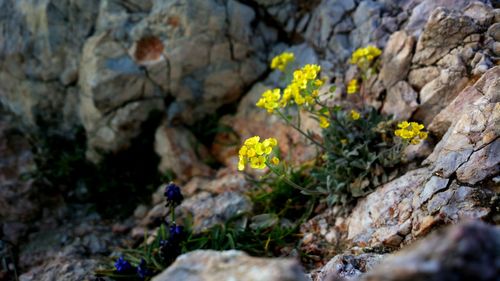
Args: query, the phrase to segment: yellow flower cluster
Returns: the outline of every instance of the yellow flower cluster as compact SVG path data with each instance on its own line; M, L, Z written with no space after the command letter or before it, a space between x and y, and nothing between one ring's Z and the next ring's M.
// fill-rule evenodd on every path
M275 88L277 89L270 90L266 90L256 104L257 106L265 109L270 113L272 113L275 109L279 107L279 101L281 97L280 90L281 89Z
M319 94L318 88L323 85L323 81L317 78L318 75L321 69L320 65L312 64L307 64L301 69L295 70L293 74L293 80L284 90L282 99L280 103L281 107L285 107L292 99L299 106L305 103L308 104L313 104L315 99Z
M416 122L411 122L403 121L397 125L399 129L395 130L395 135L403 139L408 140L409 140L411 144L416 144L420 143L421 140L425 140L427 138L428 134L427 132L424 132L420 130L424 129L424 125Z
M328 128L330 126L330 122L327 120L329 119L323 116L320 116L319 119L319 126L322 128Z
M360 115L361 116L359 112L355 110L351 110L350 115L350 116L352 120L356 120L360 119Z
M380 49L375 46L371 45L370 45L364 48L359 48L353 52L351 59L351 64L358 64L358 66L365 63L366 62L371 62L383 52Z
M279 55L273 58L271 62L271 69L278 69L282 72L284 72L288 64L294 61L295 59L294 54L290 52L284 52Z
M262 169L266 167L266 163L268 160L274 165L279 164L279 159L276 157L268 158L272 155L273 148L277 146L277 140L274 138L268 138L261 142L259 136L253 136L255 137L248 138L240 149L239 152L239 157L238 170L243 171L247 163L249 163L251 168L258 169Z
M358 90L359 88L357 79L353 79L349 81L347 88L347 94L354 94L359 91Z

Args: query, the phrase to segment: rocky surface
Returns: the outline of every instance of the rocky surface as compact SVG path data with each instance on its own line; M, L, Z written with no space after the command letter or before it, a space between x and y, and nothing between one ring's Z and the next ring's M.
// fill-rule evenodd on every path
M440 225L455 224L467 219L481 219L497 223L498 204L500 92L500 11L495 1L409 0L405 1L339 0L292 1L278 0L162 0L22 1L0 1L0 163L0 199L1 239L17 244L21 280L84 280L111 248L124 244L123 237L143 238L145 232L152 232L168 212L164 205L163 186L153 195L151 205L146 202L137 207L133 218L113 224L82 205L64 204L64 196L40 191L40 187L24 176L36 171L31 134L43 132L72 139L81 125L85 130L88 159L96 163L130 148L134 139L151 139L154 144L140 149L159 155L159 172L175 172L186 199L176 210L179 218L191 217L197 232L252 211L252 203L245 194L254 184L236 171L237 151L240 140L255 135L278 138L281 152L290 153L291 163L305 163L317 156L315 148L279 119L256 107L255 103L264 90L284 83L277 71L269 71L267 65L271 57L285 50L296 53L295 66L316 62L322 66L322 78L339 86L329 104L339 101L349 80L359 74L348 61L353 49L371 44L383 49L379 74L371 76L361 87L361 100L398 120L411 119L424 123L430 132L429 140L406 150L408 171L363 198L347 213L337 208L326 208L301 226L301 249L312 261L312 280L446 280L475 271L477 280L492 280L498 257L485 242L497 243L498 230L479 223L459 226L440 236L425 237ZM153 280L213 280L233 277L239 280L306 280L296 261L252 258L240 252L199 251L181 256L177 262ZM205 124L205 116L221 117L217 124L225 128L205 128L218 133L207 144L193 130L192 124ZM303 127L321 137L317 122L302 112L290 112L296 118L300 114ZM426 240L393 256L385 253L403 248L421 238ZM208 159L215 159L222 167L210 166ZM483 259L496 262L493 267L485 267ZM384 255L389 258L376 267ZM0 280L6 274L0 266Z
M290 259L273 259L257 258L251 257L240 251L230 251L220 252L207 250L205 251L198 250L181 256L166 270L152 279L154 281L172 280L201 281L230 280L253 281L307 281L306 277L298 262Z
M473 280L490 281L497 280L500 272L500 228L475 221L448 228L432 235L397 253L386 257L380 264L358 280L368 281L387 280L394 281L413 280L417 281L422 280Z

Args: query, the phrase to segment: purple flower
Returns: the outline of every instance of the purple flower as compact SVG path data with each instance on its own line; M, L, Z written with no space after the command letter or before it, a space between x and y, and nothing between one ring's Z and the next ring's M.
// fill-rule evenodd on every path
M166 186L164 196L166 197L167 201L167 206L175 206L173 207L180 205L184 198L181 192L180 187L174 184L174 183L170 183Z
M170 234L169 239L172 240L181 240L181 238L183 238L184 233L183 228L182 226L178 226L174 224L170 227L169 232Z
M152 274L150 270L147 267L147 265L144 259L141 259L141 261L139 265L137 267L137 274L141 279L145 279L145 277L150 275Z
M118 273L125 273L131 270L132 268L131 264L122 257L124 256L122 256L117 260L116 261L114 265Z

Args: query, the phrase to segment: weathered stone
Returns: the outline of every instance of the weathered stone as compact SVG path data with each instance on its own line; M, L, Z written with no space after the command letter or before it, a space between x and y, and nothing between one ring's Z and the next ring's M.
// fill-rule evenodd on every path
M98 261L91 259L79 259L60 257L46 263L40 266L32 268L27 272L19 276L19 280L24 281L43 281L62 280L75 281L86 280L92 276L93 276L93 272L98 266Z
M460 116L456 117L456 120L448 130L431 155L423 163L432 164L433 172L443 177L450 177L460 167L469 161L470 157L479 150L497 139L500 133L498 129L498 123L500 119L500 102L490 103L487 100L482 102L478 102L470 110L462 112ZM496 88L491 88L498 101L498 84L495 80ZM492 163L482 162L480 165L484 164L485 169ZM482 166L476 168L480 170Z
M71 85L75 82L78 76L77 70L82 46L88 35L92 32L99 4L98 0L85 0L65 1L49 0L40 2L36 1L15 1L9 0L0 2L0 55L1 59L0 68L0 102L12 113L18 115L24 129L34 130L40 126L71 138L75 133L77 112L74 108L76 100L67 97L74 96ZM71 106L70 116L66 116L63 111L67 106Z
M418 105L417 101L418 95L406 81L400 81L396 83L396 84L389 88L382 110L383 113L388 114L392 114L396 120L410 119L413 113L416 109Z
M200 192L192 197L185 199L181 205L177 208L176 213L178 213L182 216L192 218L192 224L193 232L198 233L211 227L217 224L222 224L234 217L248 213L252 210L252 203L248 197L236 192L225 192L218 195L214 195L207 192Z
M389 256L358 280L363 281L400 281L441 280L465 280L492 281L498 279L498 264L500 264L500 258L498 254L500 250L500 228L496 226L490 226L478 221L473 221L448 228L432 235L397 253Z
M460 12L472 2L471 0L425 0L421 1L410 1L410 3L414 3L418 4L412 9L411 15L405 28L405 30L409 31L414 35L419 36L428 20L430 15L439 7L443 7L449 9Z
M421 89L427 84L435 79L440 76L440 71L438 67L432 66L428 66L426 67L418 68L410 70L408 74L408 81L411 86L417 90Z
M480 30L480 29L471 18L459 14L442 8L438 8L431 14L422 34L417 42L415 54L412 61L414 64L429 65L433 64L445 56L451 50L462 43L465 37Z
M324 0L314 11L311 20L304 35L307 40L313 45L322 48L326 47L334 29L336 24L342 20L344 13L351 10L355 7L354 1L350 0L346 1L330 0Z
M350 245L399 247L401 243L407 243L412 241L416 238L426 234L438 225L458 222L470 218L478 219L486 217L491 211L489 204L493 193L484 189L461 186L455 182L448 184L449 180L433 176L427 168L422 168L408 173L384 185L359 202L347 219L348 231L347 240Z
M479 1L475 1L471 3L464 9L464 15L474 19L475 22L483 26L487 26L490 25L494 18L493 8L488 4Z
M500 102L500 85L498 82L498 78L500 75L500 67L494 67L486 73L473 85L467 87L444 109L434 118L428 128L432 132L441 137L448 129L451 125L457 121L457 116L470 111L479 104L484 104L490 102Z
M198 250L179 256L177 259L170 267L163 272L152 279L154 281L180 280L191 281L210 281L227 280L250 281L306 281L307 279L300 266L296 261L289 259L271 259L251 257L242 252L233 250L229 251L221 252L210 250Z
M385 87L388 89L398 82L398 81L405 80L409 69L413 53L413 48L416 40L411 36L409 36L403 31L398 31L391 35L382 55L382 68L380 71L380 78L383 82Z
M181 127L170 127L165 120L162 125L157 130L155 136L155 151L160 156L161 160L158 168L160 172L173 171L179 179L186 180L194 176L209 176L212 172L210 168L199 159L198 155L200 155L203 159L208 153L201 143L200 145L192 133L185 128ZM196 152L195 148L199 148Z
M497 139L491 143L483 147L471 154L470 158L460 167L456 171L458 180L464 183L475 184L481 181L499 173L500 171L500 139L497 135Z
M487 33L488 36L492 37L495 41L499 41L500 43L500 23L496 23L492 25L491 25L488 30Z
M383 255L377 254L367 253L356 255L347 253L345 254L341 254L334 257L316 273L313 273L313 281L343 280L341 281L357 280L366 272L371 270L374 267L379 264L383 257Z
M424 124L429 124L436 115L452 101L466 85L469 79L467 78L466 67L463 63L459 55L450 53L440 61L441 67L442 68L439 76L424 86L420 92L420 105L414 116L417 120L422 120Z

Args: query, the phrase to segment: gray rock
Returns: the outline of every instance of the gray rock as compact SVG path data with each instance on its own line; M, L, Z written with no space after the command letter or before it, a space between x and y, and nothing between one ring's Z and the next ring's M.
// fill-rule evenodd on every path
M429 232L438 225L442 224L457 223L462 220L472 218L476 219L485 218L491 212L490 203L493 193L485 189L462 186L454 182L448 184L448 179L441 179L435 176L431 177L431 172L425 167L408 173L379 188L359 202L347 219L348 232L347 239L348 245L398 247L403 243L407 243Z
M383 4L374 1L368 0L364 1L361 1L357 7L353 15L354 24L357 26L361 26L362 24L368 20L373 17L379 17L383 7Z
M410 1L417 4L411 11L411 15L405 28L409 32L416 36L420 35L424 26L428 20L430 15L437 7L442 7L456 11L463 11L464 8L469 5L473 1L467 0L425 0L421 1Z
M200 192L194 196L186 199L177 209L176 212L185 217L191 217L193 225L192 226L193 232L198 233L211 227L217 224L223 224L229 220L237 216L249 213L252 209L252 203L248 197L237 192L227 192L217 195L211 194L207 192Z
M500 227L488 225L479 221L473 221L447 228L430 236L395 254L390 255L380 264L359 279L361 281L411 281L438 280L446 281L453 280L468 280L489 281L497 280L500 261L499 253L500 249Z
M500 42L500 23L496 23L492 25L488 28L487 35L491 37L496 41Z
M32 268L27 272L19 276L19 281L47 281L60 280L75 281L88 280L92 275L98 264L98 261L91 259L70 259L62 257L59 257L42 265Z
M500 74L500 67L494 67L487 72L473 85L467 87L444 109L434 118L431 124L429 124L428 129L433 133L439 136L443 136L451 125L457 122L457 116L462 115L463 113L471 111L478 104L483 104L491 102L499 102L500 98L497 91L500 91L497 80Z
M73 110L69 113L73 115L67 119L63 112L67 104L74 101L66 98L72 94L67 86L75 82L77 76L77 66L81 56L80 51L87 36L92 32L99 4L98 0L84 1L86 0L64 1L51 0L42 2L26 1L21 2L8 0L0 2L0 56L3 60L0 64L0 102L11 112L19 116L24 129L36 130L41 123L58 133L71 137L75 132L76 123L72 123L77 115L77 111Z
M301 268L298 262L290 259L271 259L251 257L242 252L233 250L229 251L221 252L210 250L198 250L179 256L177 259L170 267L163 272L152 279L154 281L180 280L191 281L219 281L223 280L254 281L307 281L306 277Z
M475 153L491 143L499 136L498 123L500 119L499 87L498 79L495 75L498 71L498 67L491 70L485 79L478 81L475 90L485 97L479 97L476 102L468 106L461 106L462 101L458 100L449 107L451 108L442 114L449 117L453 122L448 130L436 147L434 151L423 163L432 164L433 172L443 177L450 177L460 167L469 161L470 157ZM483 160L476 169L483 169L488 170L489 163ZM462 178L467 183L470 179L473 183L482 178L476 178L477 174L471 173L472 179ZM470 91L464 91L463 97L468 96L474 96L474 90ZM486 93L481 90L482 86L486 86ZM469 110L454 111L465 107ZM447 118L441 116L441 120ZM433 127L440 127L436 125Z
M313 281L343 280L342 281L356 280L364 274L380 263L384 256L380 254L367 253L359 254L358 255L346 253L347 254L340 254L334 257L316 273L313 273Z
M467 36L473 33L477 33L480 29L471 18L462 15L458 13L452 12L443 8L439 8L434 10L425 26L424 30L417 43L415 54L412 61L414 64L431 65L433 64L445 56L451 50L461 44Z

